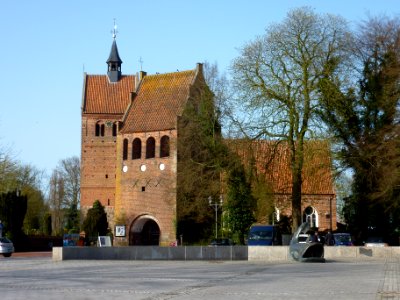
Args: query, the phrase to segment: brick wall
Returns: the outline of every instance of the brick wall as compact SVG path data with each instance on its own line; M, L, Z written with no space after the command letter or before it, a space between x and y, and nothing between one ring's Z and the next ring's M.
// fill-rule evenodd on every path
M336 198L332 195L302 195L302 216L305 209L310 206L314 208L318 215L318 223L319 231L323 231L332 229L333 231L337 229L336 206ZM276 206L280 211L281 215L291 215L291 195L275 195L276 202Z
M176 200L176 162L177 158L176 143L176 130L162 131L122 135L118 137L117 163L116 218L123 215L126 219L126 224L128 233L137 218L145 216L155 221L160 229L160 244L167 244L175 240ZM170 144L170 156L160 158L160 138L168 135ZM132 159L132 143L135 138L139 138L142 143L142 154L140 159ZM155 157L146 159L146 141L149 137L153 137L156 141L155 146ZM123 152L122 145L124 139L128 139L128 159L122 160ZM160 164L164 164L164 170L160 169ZM126 168L124 173L123 166Z
M87 207L91 206L95 200L99 200L103 206L108 206L113 207L115 202L116 156L116 143L117 137L113 135L112 124L118 121L105 115L82 115L82 122L81 171L81 207ZM95 129L97 121L104 125L104 136L95 136Z

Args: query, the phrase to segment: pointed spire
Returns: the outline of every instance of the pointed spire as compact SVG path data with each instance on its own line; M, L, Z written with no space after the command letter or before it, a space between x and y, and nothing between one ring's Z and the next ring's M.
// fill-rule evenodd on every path
M119 55L117 46L116 41L115 39L112 44L112 45L109 57L107 61L107 64L112 63L118 63L120 66L122 63L122 61Z
M113 41L109 57L106 62L108 65L108 71L107 73L110 81L112 82L116 82L120 79L121 75L121 67L122 61L119 55L117 46L116 42L117 28L114 18L114 28L112 32Z

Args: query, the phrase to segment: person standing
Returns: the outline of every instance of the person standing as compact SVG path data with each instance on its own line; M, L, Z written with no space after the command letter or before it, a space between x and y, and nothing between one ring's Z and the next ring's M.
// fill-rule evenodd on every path
M312 237L312 242L320 243L321 239L320 241L320 237L318 232L317 229L314 233L314 235Z
M330 246L334 245L334 240L332 235L330 231L328 231L327 235L326 233L326 237L325 241L326 245Z
M2 236L4 225L3 226L1 219L0 222L0 237L2 237Z

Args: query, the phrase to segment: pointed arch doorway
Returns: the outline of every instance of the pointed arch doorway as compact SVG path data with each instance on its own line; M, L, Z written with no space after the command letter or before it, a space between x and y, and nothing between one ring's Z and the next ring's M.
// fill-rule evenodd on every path
M149 215L142 215L133 221L130 229L129 236L129 245L159 245L160 233L160 228L155 218Z
M319 225L319 218L317 210L312 206L309 206L305 208L303 214L303 222L307 222L309 223L311 228L317 227L318 229Z

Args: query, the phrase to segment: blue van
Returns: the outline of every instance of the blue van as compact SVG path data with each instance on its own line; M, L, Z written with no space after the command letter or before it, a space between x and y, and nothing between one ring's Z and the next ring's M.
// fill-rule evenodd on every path
M250 229L248 237L248 245L251 246L258 245L269 246L278 245L282 245L282 240L281 235L277 226L271 225L253 225Z

